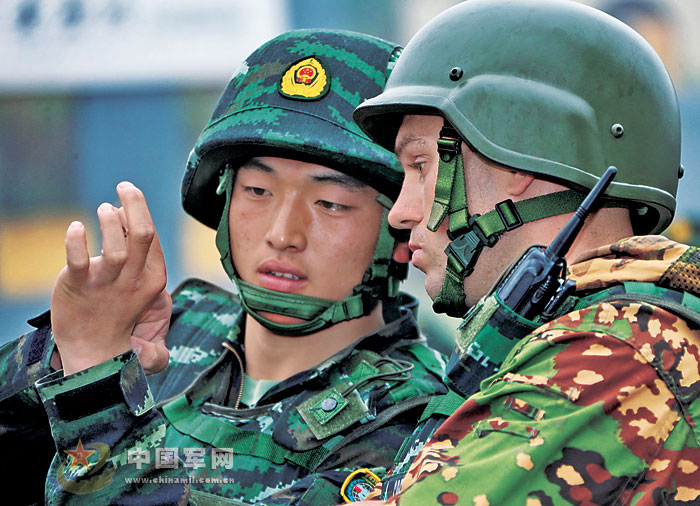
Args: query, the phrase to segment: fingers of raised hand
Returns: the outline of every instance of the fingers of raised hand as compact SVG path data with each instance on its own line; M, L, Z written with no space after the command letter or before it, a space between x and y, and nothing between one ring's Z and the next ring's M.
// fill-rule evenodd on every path
M126 241L120 219L116 209L110 203L103 203L98 207L97 211L102 237L101 267L104 271L109 279L116 279L120 274L128 256L127 250Z
M154 258L164 264L163 256L152 219L143 193L130 182L122 182L117 187L117 192L123 205L119 212L123 224L125 223L128 258L124 266L124 275L138 277L145 266L151 267Z
M86 277L89 269L90 262L85 229L82 223L75 221L71 223L66 232L65 244L66 250L67 272L72 281L81 281Z

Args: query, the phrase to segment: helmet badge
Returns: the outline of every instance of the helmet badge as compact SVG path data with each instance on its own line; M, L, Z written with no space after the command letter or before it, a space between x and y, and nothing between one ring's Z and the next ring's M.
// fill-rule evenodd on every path
M330 88L330 73L316 57L307 57L289 66L281 78L278 84L278 90L281 95L289 99L302 100L316 100L321 98L327 94Z

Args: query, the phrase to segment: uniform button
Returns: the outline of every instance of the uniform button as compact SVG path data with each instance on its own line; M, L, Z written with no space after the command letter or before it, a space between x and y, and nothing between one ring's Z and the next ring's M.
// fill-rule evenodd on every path
M323 400L321 406L322 410L326 412L330 412L334 410L339 402L336 399L331 397L332 398L327 398Z

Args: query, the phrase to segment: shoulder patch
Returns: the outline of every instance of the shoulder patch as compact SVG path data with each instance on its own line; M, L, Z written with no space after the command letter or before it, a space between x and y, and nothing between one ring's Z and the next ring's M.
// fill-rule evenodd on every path
M327 94L330 88L331 80L330 72L316 57L307 57L291 65L282 76L278 84L278 90L281 95L289 99L302 100L316 100L321 98Z
M367 468L363 468L355 471L348 475L341 488L341 495L346 503L362 501L367 498L380 480L379 477Z

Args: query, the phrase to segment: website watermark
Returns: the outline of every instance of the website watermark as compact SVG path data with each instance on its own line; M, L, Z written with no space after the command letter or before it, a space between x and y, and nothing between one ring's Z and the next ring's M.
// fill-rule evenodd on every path
M135 477L125 477L124 480L126 484L231 484L236 481L232 478L223 477L219 478L207 477L208 478L188 476L189 477L155 477L151 478Z
M157 447L153 448L133 447L112 457L110 446L100 443L92 443L84 444L80 439L75 449L63 451L69 457L64 459L58 470L57 479L59 486L70 493L84 494L100 490L113 483L117 468L127 466L132 467L133 472L119 473L127 475L122 478L126 484L226 484L235 483L233 478L217 476L213 477L184 475L180 476L139 476L139 474L152 473L153 470L173 470L182 469L186 471L227 470L233 469L233 448L171 447Z
M127 451L127 463L135 465L140 470L145 466L150 467L151 463L157 469L177 469L181 466L185 468L194 469L208 468L214 470L222 468L227 469L233 469L233 448L211 448L210 458L206 460L206 449L199 447L187 447L183 448L173 447L159 447L155 449L153 463L150 450L139 448L134 448Z

